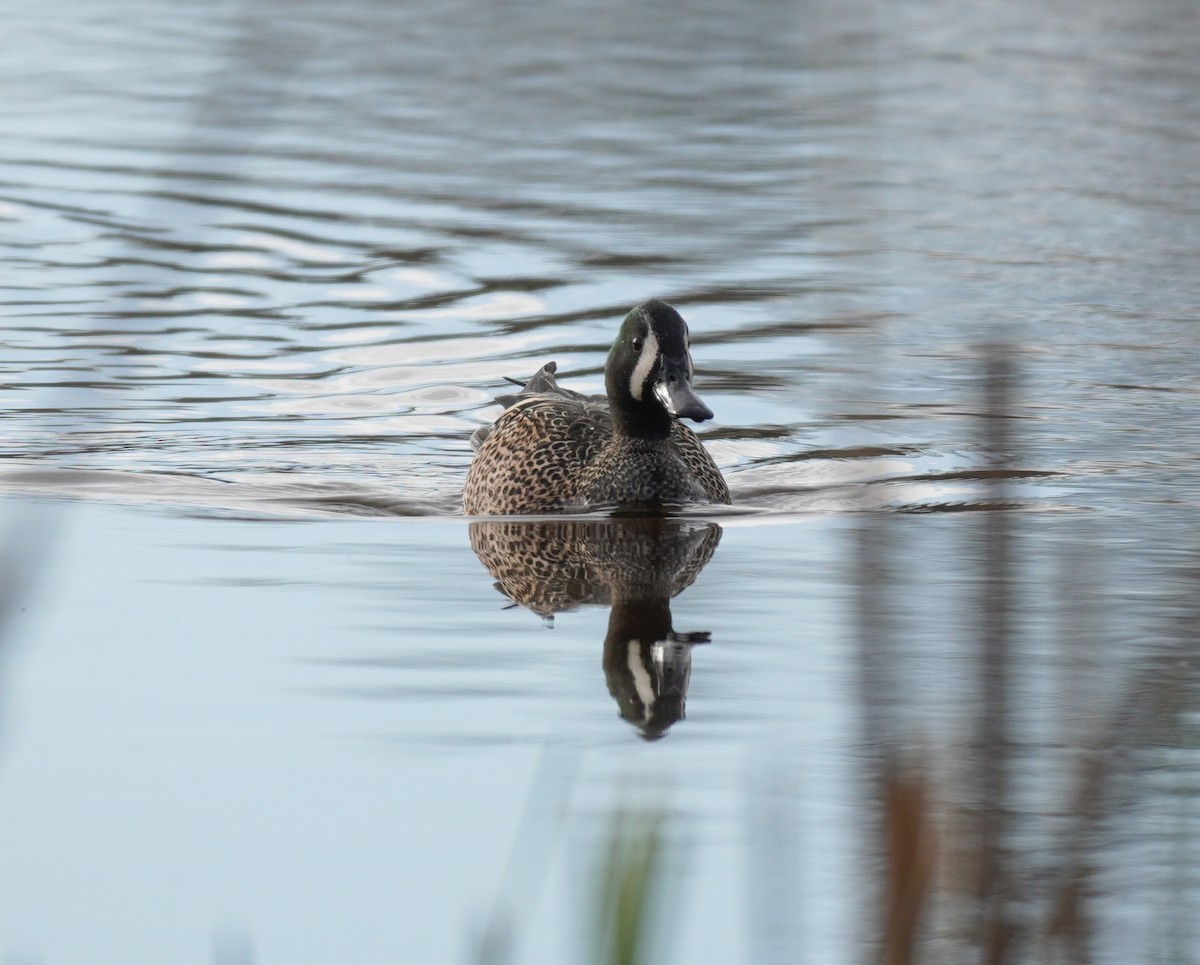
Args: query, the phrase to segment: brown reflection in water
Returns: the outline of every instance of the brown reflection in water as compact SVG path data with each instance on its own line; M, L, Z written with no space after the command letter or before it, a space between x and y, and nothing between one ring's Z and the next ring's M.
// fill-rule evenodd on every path
M873 831L868 864L879 872L863 934L871 936L868 959L888 965L934 961L1086 963L1115 960L1101 936L1121 935L1110 914L1121 903L1158 907L1161 920L1149 924L1169 947L1192 950L1162 961L1192 961L1195 909L1184 910L1197 891L1195 880L1168 880L1180 859L1149 857L1148 846L1163 846L1162 814L1188 776L1177 757L1164 759L1164 749L1195 747L1196 629L1200 624L1199 582L1175 569L1159 588L1167 618L1136 656L1121 662L1103 648L1105 616L1115 605L1094 550L1083 541L1068 548L1058 562L1064 577L1049 587L1057 621L1050 654L1024 636L1022 614L1041 590L1022 566L1027 516L1015 513L1006 470L1016 464L1014 376L1003 351L989 351L979 438L990 464L973 549L978 561L970 576L973 635L963 743L932 744L921 733L917 718L941 712L951 690L935 688L917 694L906 686L898 606L905 578L896 520L882 513L862 514L855 543L861 716L866 768L864 787ZM1170 844L1184 852L1195 848L1191 819L1180 819ZM1035 680L1026 664L1047 662L1061 667L1062 681ZM1041 684L1056 698L1054 716L1036 707ZM1175 774L1165 790L1163 770ZM1150 903L1138 888L1155 891Z
M996 347L986 354L984 409L980 418L982 448L993 471L987 479L987 509L982 514L984 558L980 601L980 708L974 760L978 795L974 812L977 820L979 874L975 928L981 948L981 960L996 965L1008 960L1016 925L1013 916L1009 861L1006 850L1010 830L1011 734L1011 670L1013 590L1013 557L1007 471L1014 463L1012 431L1012 367L1005 351Z
M473 522L469 530L473 550L496 580L496 588L516 603L546 618L586 605L605 605L611 608L603 652L605 679L622 717L649 740L660 738L684 714L693 645L710 641L708 632L677 633L672 626L670 599L689 586L713 556L722 532L716 523L646 516L593 520L499 520Z

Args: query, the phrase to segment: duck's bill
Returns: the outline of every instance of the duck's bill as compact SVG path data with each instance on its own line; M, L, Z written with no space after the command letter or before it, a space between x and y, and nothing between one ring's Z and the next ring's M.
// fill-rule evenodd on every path
M673 418L687 418L699 422L713 418L713 412L703 403L687 380L681 376L676 378L659 380L653 386L654 395Z

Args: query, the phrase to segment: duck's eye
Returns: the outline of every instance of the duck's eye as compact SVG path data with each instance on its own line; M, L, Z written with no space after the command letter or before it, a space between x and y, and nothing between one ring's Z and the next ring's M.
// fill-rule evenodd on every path
M640 336L635 336L632 341L632 346L635 352L640 352L643 346L643 338Z

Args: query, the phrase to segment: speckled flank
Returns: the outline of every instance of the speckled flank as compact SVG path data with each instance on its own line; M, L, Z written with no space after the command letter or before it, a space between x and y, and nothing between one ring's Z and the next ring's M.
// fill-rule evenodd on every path
M577 507L580 469L590 464L612 438L612 420L601 405L557 395L539 394L522 397L503 413L484 440L469 470L463 498L464 511L471 515L520 514Z
M583 396L556 385L553 362L541 369L516 396L500 400L509 405L491 429L477 435L478 451L468 473L463 496L463 511L470 515L512 515L613 506L642 506L697 502L729 503L731 497L720 471L694 432L677 420L663 425L658 438L632 434L613 424L612 399ZM652 319L642 305L629 314L607 365L623 368L616 381L630 397L615 400L620 405L658 406L658 419L666 420L660 404L647 393L637 399L631 390L633 373L649 374L659 345L648 325L683 324L674 310L660 303L646 303L668 310L670 319ZM632 343L634 333L646 350L622 355L622 338Z

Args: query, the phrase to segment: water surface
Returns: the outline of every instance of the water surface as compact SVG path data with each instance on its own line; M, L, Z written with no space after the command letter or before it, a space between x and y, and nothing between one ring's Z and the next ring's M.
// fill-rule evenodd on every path
M976 955L1003 924L1014 962L1053 949L1082 961L1188 961L1196 887L1195 519L1200 482L1195 265L1200 261L1200 21L1192 5L1170 0L1055 11L1036 5L725 4L535 3L502 12L465 0L435 6L237 2L188 8L131 1L7 10L8 55L0 66L0 483L14 528L10 569L32 582L5 625L0 742L0 955L15 961L467 961L485 922L511 903L519 961L563 961L579 950L611 807L634 800L669 813L671 913L655 961L846 961L907 941L881 909L898 867L925 868L921 958ZM733 512L693 515L650 534L624 523L502 531L499 559L457 510L472 430L494 418L504 376L526 377L551 358L572 388L599 392L605 351L631 304L665 297L690 321L699 390L718 417L701 431L734 490ZM619 645L669 627L680 637L674 654Z

